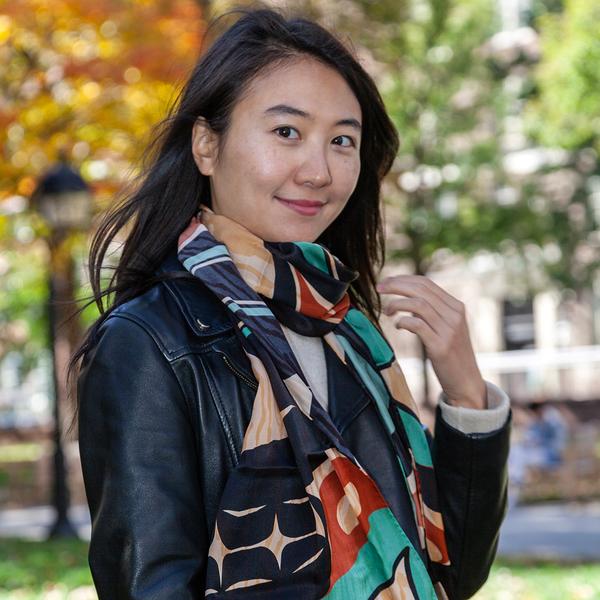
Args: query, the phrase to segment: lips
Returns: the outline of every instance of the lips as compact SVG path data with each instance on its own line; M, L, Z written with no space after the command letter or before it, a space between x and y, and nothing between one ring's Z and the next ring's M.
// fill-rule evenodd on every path
M305 199L287 199L276 197L277 200L290 209L301 215L308 216L314 216L319 212L324 205L324 203L317 201Z

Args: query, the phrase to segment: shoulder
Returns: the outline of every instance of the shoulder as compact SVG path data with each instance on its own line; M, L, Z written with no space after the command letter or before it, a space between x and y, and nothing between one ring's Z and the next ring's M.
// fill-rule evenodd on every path
M138 344L144 341L155 344L168 360L173 360L191 351L203 348L232 333L233 325L225 307L209 289L198 280L181 278L182 268L179 263L166 260L156 274L168 273L179 276L160 281L140 295L120 305L114 309L99 329L99 335L103 337L110 331L110 336L119 338L121 343L127 344L129 340Z
M145 402L138 393L153 399L157 390L171 390L169 397L178 397L185 382L177 365L182 361L190 362L195 370L201 364L215 363L216 359L216 350L225 343L234 330L228 322L219 328L218 323L221 316L202 314L205 319L216 325L211 334L204 330L198 336L188 321L185 311L164 282L159 282L142 294L116 307L95 331L81 363L77 381L78 395L84 405L97 404L99 395L105 404L115 401L120 404L119 398L128 397L130 405L136 397L141 407Z

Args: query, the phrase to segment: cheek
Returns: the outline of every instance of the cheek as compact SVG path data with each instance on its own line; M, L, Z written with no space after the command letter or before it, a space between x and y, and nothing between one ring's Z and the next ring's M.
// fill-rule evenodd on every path
M247 189L251 188L266 189L279 184L282 177L285 177L289 167L289 162L282 160L281 152L278 153L275 149L264 144L249 144L235 152L231 156L229 173L238 173L239 184Z
M360 173L360 158L348 157L341 161L338 171L338 179L340 196L345 196L347 200L355 189Z

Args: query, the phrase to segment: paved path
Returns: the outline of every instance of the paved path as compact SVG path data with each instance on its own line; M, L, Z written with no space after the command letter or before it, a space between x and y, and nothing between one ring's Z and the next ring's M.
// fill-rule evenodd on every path
M509 558L540 559L550 559L568 561L600 561L600 502L583 504L553 504L516 507L509 510L501 531L498 555Z
M47 538L49 529L54 520L54 510L49 505L31 508L0 510L0 537L17 537L34 540L41 540ZM89 512L87 506L76 506L71 508L69 515L71 521L83 539L89 540L91 527Z
M585 504L555 504L519 507L512 508L508 513L502 528L498 553L500 557L529 560L542 559L550 559L568 561L600 561L600 502ZM44 539L53 518L53 510L48 506L23 509L0 511L0 537L21 537L31 539ZM83 539L89 539L90 531L89 513L86 506L72 507L70 518Z

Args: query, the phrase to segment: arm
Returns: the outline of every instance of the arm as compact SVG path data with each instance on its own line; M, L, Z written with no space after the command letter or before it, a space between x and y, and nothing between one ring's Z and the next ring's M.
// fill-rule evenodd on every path
M465 433L446 423L441 406L438 407L433 445L433 458L451 563L449 567L434 565L434 570L449 592L451 600L457 600L471 597L486 581L497 550L499 531L506 509L507 472L506 465L509 447L510 423L510 412L500 428L484 433Z
M508 431L510 412L510 402L506 392L486 381L486 406L484 410L451 405L447 403L445 393L440 395L438 419L436 423L436 441L433 452L450 556L452 564L449 568L437 567L437 572L448 590L453 590L453 598L467 598L483 585L489 573L497 548L498 532L505 510L506 461L508 450ZM464 443L472 443L471 458L465 452ZM472 458L478 460L474 466ZM491 444L493 449L485 448Z
M465 434L474 433L488 433L501 428L505 423L509 415L510 407L510 400L504 391L490 382L486 382L486 398L485 409L468 408L449 404L444 393L440 394L439 404L442 418L449 425Z
M485 581L496 552L499 529L505 512L507 479L506 470L510 423L508 399L504 394L504 422L497 429L489 425L495 409L488 404L494 390L484 381L478 368L470 338L464 305L425 276L400 276L383 279L377 286L379 291L396 296L382 309L385 314L392 315L399 311L413 313L397 320L396 327L407 329L420 337L443 390L442 404L438 405L433 455L441 511L443 515L451 567L431 566L448 591L452 600L471 597Z
M198 473L198 459L189 408L170 365L147 332L134 321L118 317L108 319L100 330L98 343L86 358L78 382L78 396L80 400L79 439L85 486L92 519L92 531L89 555L90 567L100 600L191 600L203 597L205 567L208 544Z

